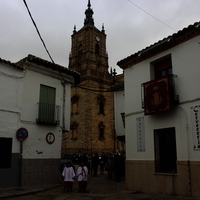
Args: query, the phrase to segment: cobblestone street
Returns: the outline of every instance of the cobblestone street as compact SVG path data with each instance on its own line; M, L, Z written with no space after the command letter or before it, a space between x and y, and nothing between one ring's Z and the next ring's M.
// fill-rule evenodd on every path
M76 181L74 184L74 188L73 192L66 193L62 190L62 186L57 186L50 188L46 188L39 190L37 188L27 191L27 188L20 188L14 190L10 190L10 195L8 189L8 197L3 197L2 188L0 191L1 192L0 199L11 200L160 200L158 199L165 200L196 200L199 198L189 198L172 196L164 195L151 194L141 193L137 193L129 191L126 191L125 186L125 181L118 182L111 180L107 180L107 175L100 175L97 177L89 176L88 187L86 193L78 193L78 184Z

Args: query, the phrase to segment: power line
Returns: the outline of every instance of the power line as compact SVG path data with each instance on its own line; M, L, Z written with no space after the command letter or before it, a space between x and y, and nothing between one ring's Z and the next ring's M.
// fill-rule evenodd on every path
M37 26L32 16L30 11L26 2L26 0L23 0L24 3L26 7L30 17L34 25L39 36L41 41L42 41L44 47L52 62L55 64L55 63L50 54L45 44L44 40L43 40L38 28L37 27Z
M127 0L136 7L143 11L144 12L148 15L152 17L153 18L166 26L171 29L175 31L177 31L177 30L165 23L151 14L136 4L130 0Z
M136 4L130 0L128 0L129 2L144 12L148 15L152 17L153 18L166 26L171 29L177 32L177 30L165 23L151 14ZM200 44L199 42L194 39L192 39L193 42L198 43Z
M51 60L54 65L55 63L49 52L43 39L42 38L42 37L36 24L33 18L29 8L26 2L26 0L23 0L24 3L26 7L28 12L33 24L34 24L35 27L40 39L42 42L45 49ZM87 87L86 87L75 85L73 83L66 80L65 79L60 71L58 70L59 73L63 80L64 81L72 85L73 86L75 86L82 89L95 92L114 92L109 88L104 88L104 90L100 90L94 89Z

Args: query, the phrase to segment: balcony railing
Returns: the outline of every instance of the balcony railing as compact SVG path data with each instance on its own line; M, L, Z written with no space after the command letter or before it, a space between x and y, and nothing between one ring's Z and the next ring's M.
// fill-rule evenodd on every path
M53 125L55 126L60 124L60 106L39 102L38 105L38 118L36 120L38 124L49 125Z
M176 75L168 75L163 77L147 82L142 84L142 106L145 110L145 115L150 115L168 111L172 109L174 106L178 104L178 95L176 94L175 85L175 81Z

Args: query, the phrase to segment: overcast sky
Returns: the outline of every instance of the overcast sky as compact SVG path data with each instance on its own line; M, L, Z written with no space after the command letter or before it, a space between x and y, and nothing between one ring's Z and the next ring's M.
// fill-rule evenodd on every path
M91 0L91 7L94 12L93 16L96 27L101 31L103 23L107 37L107 48L109 59L109 66L117 69L118 73L121 72L115 63L154 43L196 22L200 21L200 0ZM74 25L76 25L77 31L83 27L85 15L84 13L87 8L88 0L26 0L32 15L37 25L43 39L55 63L68 67L68 60L71 49L71 36L73 32ZM0 42L0 57L11 62L16 62L30 54L37 56L43 59L50 60L45 50L25 7L23 0L0 0L0 25L1 29Z

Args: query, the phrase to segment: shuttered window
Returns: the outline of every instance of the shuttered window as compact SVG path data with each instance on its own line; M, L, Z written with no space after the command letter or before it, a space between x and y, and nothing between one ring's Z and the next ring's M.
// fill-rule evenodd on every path
M56 89L54 88L43 85L41 85L40 87L40 91L39 108L39 121L45 123L54 123L55 119L55 101Z

